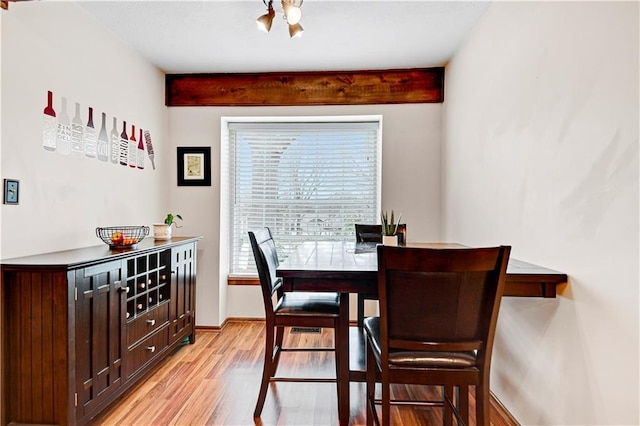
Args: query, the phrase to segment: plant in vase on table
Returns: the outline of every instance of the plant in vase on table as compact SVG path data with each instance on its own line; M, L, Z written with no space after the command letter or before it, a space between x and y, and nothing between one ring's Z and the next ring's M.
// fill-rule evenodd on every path
M381 217L383 242L384 245L397 246L398 244L398 238L397 234L398 228L402 215L399 215L397 221L395 219L395 214L392 209L390 215L386 211L381 213Z
M154 228L154 238L157 240L167 240L171 239L172 235L172 227L174 224L177 228L181 227L177 224L176 220L184 220L180 214L176 214L168 213L163 223L157 223L153 224Z

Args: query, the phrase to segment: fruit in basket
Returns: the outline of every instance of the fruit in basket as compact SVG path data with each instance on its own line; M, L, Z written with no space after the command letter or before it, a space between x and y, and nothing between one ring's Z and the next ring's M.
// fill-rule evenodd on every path
M129 246L127 245L132 245L137 243L137 238L133 237L129 237L131 238L124 238L122 244L122 245Z
M124 241L124 236L122 232L117 231L112 233L110 239L112 244L115 245L123 245Z

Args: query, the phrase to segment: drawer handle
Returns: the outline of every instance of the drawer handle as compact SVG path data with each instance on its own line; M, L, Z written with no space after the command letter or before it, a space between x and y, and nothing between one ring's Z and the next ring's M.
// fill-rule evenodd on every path
M146 321L149 326L154 326L156 321L155 319L149 319L147 320Z
M127 287L119 287L119 291L122 292L128 293L129 292L129 288Z
M156 348L155 345L153 346L148 346L146 349L152 353L154 353Z

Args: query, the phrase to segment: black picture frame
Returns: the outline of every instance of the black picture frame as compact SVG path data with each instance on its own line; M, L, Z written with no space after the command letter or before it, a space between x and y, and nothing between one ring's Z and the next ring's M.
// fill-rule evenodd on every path
M211 147L177 147L177 182L178 186L211 186Z

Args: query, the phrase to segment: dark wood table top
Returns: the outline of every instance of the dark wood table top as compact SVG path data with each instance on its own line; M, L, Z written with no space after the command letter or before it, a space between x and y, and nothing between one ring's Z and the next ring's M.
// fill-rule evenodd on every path
M376 243L366 243L318 241L304 243L277 268L276 275L285 278L285 289L312 290L325 290L323 280L331 279L338 287L346 292L371 292L376 285L377 277L377 260ZM556 286L568 282L566 274L516 259L510 258L507 273L505 296L542 297L556 297ZM408 247L449 248L462 248L466 246L455 243L408 243ZM357 285L348 281L358 281Z

